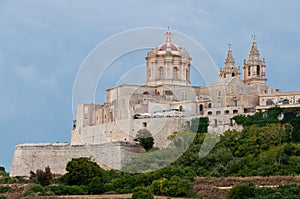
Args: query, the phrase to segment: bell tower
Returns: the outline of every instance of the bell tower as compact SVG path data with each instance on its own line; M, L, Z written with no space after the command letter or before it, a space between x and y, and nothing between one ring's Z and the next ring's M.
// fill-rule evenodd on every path
M229 48L228 51L227 56L224 63L224 68L221 68L220 71L220 75L219 73L220 78L236 77L240 77L240 67L235 67L235 60L232 54L231 46L229 44Z
M266 85L267 78L266 77L266 66L264 57L261 61L259 54L260 56L255 39L254 35L253 37L252 46L250 51L248 61L244 60L243 73L244 83L247 85Z

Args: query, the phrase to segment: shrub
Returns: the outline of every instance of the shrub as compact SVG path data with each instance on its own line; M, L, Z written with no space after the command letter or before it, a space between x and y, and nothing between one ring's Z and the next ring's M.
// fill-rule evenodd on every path
M154 199L154 197L150 190L148 188L144 187L137 187L133 189L132 199Z
M146 129L142 129L137 132L137 139L142 147L147 151L153 148L154 143L154 139L151 133Z
M56 195L81 195L86 194L85 187L81 186L74 186L76 185L72 186L58 185L56 186L49 186L48 189Z
M25 197L28 196L35 194L39 195L43 195L42 196L46 194L46 192L45 188L40 185L38 185L31 187L31 188L26 191L25 191L24 195Z
M241 184L234 186L227 194L227 198L230 199L244 199L252 197L254 197L255 187L253 184Z
M4 193L11 192L14 190L9 186L0 186L0 193Z

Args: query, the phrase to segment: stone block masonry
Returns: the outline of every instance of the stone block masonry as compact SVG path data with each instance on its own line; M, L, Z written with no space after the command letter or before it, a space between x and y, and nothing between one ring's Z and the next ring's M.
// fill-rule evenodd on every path
M36 172L37 169L42 169L43 171L45 167L49 166L53 174L62 174L66 173L66 166L69 161L73 158L82 157L88 157L95 161L100 167L105 168L121 169L122 164L129 160L144 149L138 145L134 143L124 142L110 142L108 143L96 144L74 145L70 145L70 143L41 144L24 144L16 146L11 170L10 176L29 176L30 171Z

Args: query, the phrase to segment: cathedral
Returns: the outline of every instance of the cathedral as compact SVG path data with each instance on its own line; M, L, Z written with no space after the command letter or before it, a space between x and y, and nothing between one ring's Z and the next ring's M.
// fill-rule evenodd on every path
M151 49L146 56L146 85L138 85L122 84L106 90L106 102L99 104L78 104L76 118L72 130L70 143L40 144L25 144L16 146L11 172L11 176L28 176L31 170L42 169L49 165L52 171L59 174L65 173L65 166L71 158L84 156L89 157L99 153L100 158L96 159L97 163L104 168L120 168L125 160L124 151L139 153L140 149L136 143L136 135L139 130L148 129L154 137L155 147L163 148L168 145L168 137L176 132L190 128L192 118L209 117L208 133L222 134L229 129L241 130L242 127L236 124L233 118L236 115L251 115L258 111L263 111L275 106L286 107L300 107L300 92L283 92L266 84L267 79L265 58L261 58L255 39L253 40L247 61L245 60L241 71L240 66L236 66L232 50L229 48L223 65L220 69L218 78L208 86L202 86L192 85L190 78L192 59L186 49L175 44L172 33L168 30L164 36L162 44ZM112 153L117 156L119 161L111 160ZM48 165L44 165L45 160L51 161Z

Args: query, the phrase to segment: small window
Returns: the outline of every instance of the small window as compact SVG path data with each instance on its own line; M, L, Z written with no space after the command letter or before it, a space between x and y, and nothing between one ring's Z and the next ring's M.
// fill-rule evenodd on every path
M257 68L256 72L257 76L260 76L260 66L258 65L257 64Z
M248 76L251 76L251 68L252 67L248 66Z
M233 114L237 114L238 112L238 110L233 110Z
M143 127L147 127L147 122L143 122L142 125L143 123Z
M216 115L220 115L221 113L221 111L216 111Z
M159 70L159 75L160 79L163 79L164 74L164 70L163 67L160 67Z
M210 102L208 105L208 108L212 108L212 104Z
M238 105L238 101L236 100L234 100L234 106L237 107Z
M224 112L227 116L229 114L229 110L227 110Z
M235 75L235 73L232 73L232 77L236 76Z
M212 115L212 112L210 111L209 110L208 115Z
M281 102L284 104L289 104L289 100L287 99L285 99Z
M218 125L217 119L214 119L214 127L217 127Z

